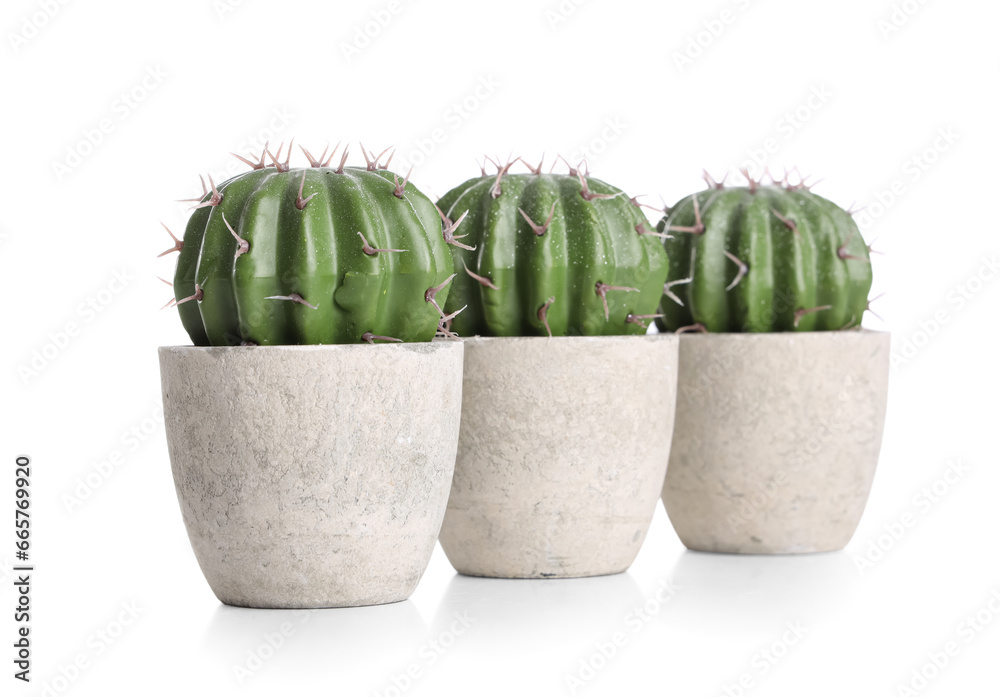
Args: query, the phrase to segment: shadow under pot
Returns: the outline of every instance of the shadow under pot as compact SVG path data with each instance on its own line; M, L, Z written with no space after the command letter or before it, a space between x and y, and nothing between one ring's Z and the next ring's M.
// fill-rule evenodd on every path
M306 608L369 605L401 601L411 595L428 564L444 514L455 461L461 405L463 344L456 342L365 345L234 347L163 347L159 352L168 447L180 508L195 555L212 590L224 604L260 608Z
M711 552L778 554L842 550L856 531L869 495L879 455L886 409L891 336L887 333L857 330L847 331L681 335L676 428L662 499L674 529L688 549Z
M661 491L670 445L675 399L678 341L676 336L629 336L587 337L517 337L473 338L466 340L462 414L456 471L439 541L453 566L464 575L508 578L537 578L594 576L623 572L631 565L647 533Z

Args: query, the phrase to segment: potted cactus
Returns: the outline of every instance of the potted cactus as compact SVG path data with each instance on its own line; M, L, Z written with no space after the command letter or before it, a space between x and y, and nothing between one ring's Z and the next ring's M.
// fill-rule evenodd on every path
M889 334L860 329L872 280L869 250L850 214L812 191L803 182L771 181L766 185L748 178L748 186L726 187L707 178L709 189L685 198L667 212L657 229L672 236L664 241L671 263L657 326L663 331L681 333L677 420L663 495L664 506L682 542L692 550L738 553L789 553L843 549L856 529L870 491L879 452L886 405L889 361Z
M510 173L514 160L457 186L438 202L457 271L445 308L446 315L465 309L445 324L447 331L467 337L461 426L456 471L439 541L459 573L492 577L527 578L586 576L616 573L628 569L646 535L665 475L675 399L676 337L645 336L647 323L653 318L667 273L667 257L659 238L635 202L618 189L571 167L568 174L543 173L541 163L526 173Z
M195 555L212 590L223 603L240 606L294 608L366 605L402 600L410 595L429 561L444 512L454 465L460 414L463 345L459 342L434 342L453 267L434 205L416 188L365 153L367 167L346 167L347 147L335 168L325 153L318 159L305 151L308 167L291 168L288 153L244 159L252 170L209 189L197 201L184 235L169 251L179 251L172 302L195 346L163 347L159 352L168 446L180 508Z

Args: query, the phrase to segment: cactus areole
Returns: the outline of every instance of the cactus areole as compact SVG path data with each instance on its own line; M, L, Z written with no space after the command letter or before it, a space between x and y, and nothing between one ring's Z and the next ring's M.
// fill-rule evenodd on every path
M444 312L466 309L452 321L451 330L462 336L544 336L642 334L655 313L667 272L667 256L659 238L635 202L620 190L571 167L570 175L541 173L541 165L524 174L509 174L512 163L497 167L497 173L468 180L443 196L437 204L445 223L445 239L451 243L457 273Z
M187 225L184 237L171 251L180 251L174 281L175 300L184 326L196 346L256 344L260 345L323 344L387 341L431 341L438 328L453 266L434 204L405 179L398 178L366 153L367 168L345 167L347 147L337 168L328 167L332 157L316 160L303 148L311 166L295 169L265 149L273 164L241 158L253 170L206 189Z
M789 185L785 182L763 185L752 181L748 187L724 187L709 179L709 189L682 199L660 222L656 230L671 235L664 242L670 261L670 272L664 291L658 325L664 331L757 332L837 330L859 326L867 306L872 274L869 251L850 213L810 191L803 184Z

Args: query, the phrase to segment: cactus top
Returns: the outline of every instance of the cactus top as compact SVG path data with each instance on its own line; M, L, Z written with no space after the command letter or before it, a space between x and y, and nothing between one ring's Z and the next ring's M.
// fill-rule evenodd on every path
M447 224L461 221L459 244L452 243L456 275L445 312L467 308L453 320L452 330L462 335L512 336L545 335L589 335L643 333L657 306L667 271L667 257L657 235L635 203L615 187L573 170L570 175L541 173L507 174L510 164L495 175L472 178L446 194L438 203Z
M430 341L438 328L453 266L434 204L408 182L373 164L366 168L315 166L290 170L286 161L266 168L262 160L250 170L206 192L187 225L174 279L175 298L182 321L195 345L356 343L363 341Z
M678 201L656 228L673 236L664 242L670 259L670 272L661 305L662 319L656 320L662 331L689 328L718 332L750 332L840 330L860 325L872 279L869 251L850 213L801 186L760 185L755 182L748 187L713 187Z

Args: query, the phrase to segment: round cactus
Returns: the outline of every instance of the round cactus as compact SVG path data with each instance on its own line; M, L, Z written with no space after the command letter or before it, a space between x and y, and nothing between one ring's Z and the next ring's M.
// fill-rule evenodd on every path
M570 167L570 175L541 173L541 164L524 174L508 173L513 161L498 167L498 174L472 178L443 196L438 204L445 225L444 236L452 245L456 274L445 312L463 311L455 317L450 329L461 335L509 336L544 335L593 335L645 333L646 322L654 316L667 272L667 256L659 239L635 201L616 188Z
M765 186L751 180L747 187L725 187L708 178L709 189L680 200L656 227L672 236L664 241L670 260L670 274L664 290L658 327L666 331L758 332L836 330L858 326L866 309L872 278L869 250L850 214L827 200L810 192L806 185L777 182Z
M328 167L333 157L314 159L304 148L310 167L289 168L290 145L285 161L264 149L272 164L241 158L253 169L209 189L198 200L182 241L175 239L175 249L180 252L174 280L175 301L184 326L195 345L238 345L323 344L386 341L430 341L440 324L453 266L434 204L405 179L400 180L366 152L367 168L344 167L349 149L345 148L338 168Z

